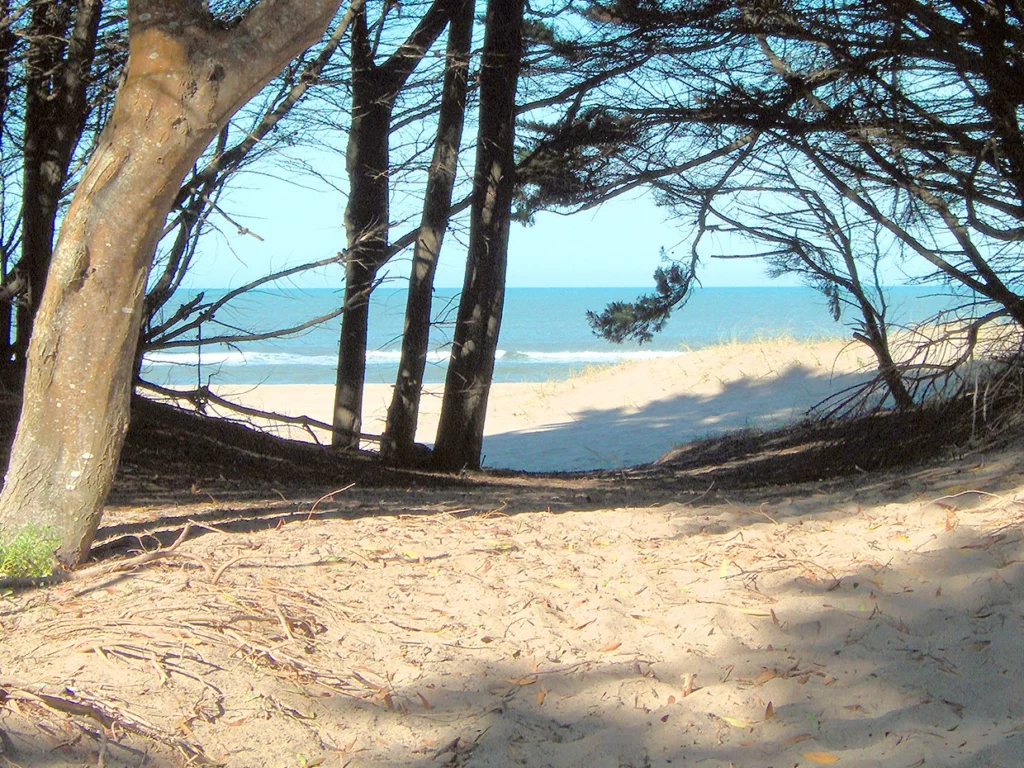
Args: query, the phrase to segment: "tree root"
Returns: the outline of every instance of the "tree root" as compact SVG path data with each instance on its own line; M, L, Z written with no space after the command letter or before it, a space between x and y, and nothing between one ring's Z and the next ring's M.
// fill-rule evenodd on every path
M209 765L223 765L208 756L199 744L148 724L142 718L120 708L111 702L101 701L70 693L67 688L62 695L31 691L13 683L0 683L0 707L4 707L10 700L32 703L66 715L91 718L107 729L118 728L177 750L187 757L192 764Z

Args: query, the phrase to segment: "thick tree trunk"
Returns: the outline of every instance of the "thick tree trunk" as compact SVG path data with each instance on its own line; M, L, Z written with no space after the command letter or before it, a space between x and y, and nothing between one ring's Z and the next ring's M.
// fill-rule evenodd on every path
M450 216L451 202L464 123L468 82L468 66L475 6L474 0L461 0L461 7L456 10L449 29L447 60L434 152L424 197L424 208L413 255L399 370L380 450L385 459L400 464L410 463L413 459L423 379L429 346L434 274Z
M501 320L514 178L515 99L522 49L523 0L489 0L480 81L479 132L471 214L471 229L465 281L460 302L434 454L434 465L447 471L480 467L484 424Z
M23 361L49 267L58 210L71 159L81 137L89 110L87 87L94 54L102 5L101 0L55 0L34 5L27 33L23 175L22 242L19 268L26 285L19 304L15 355Z
M65 564L76 565L87 556L115 470L127 423L134 357L146 278L162 227L182 181L208 143L229 118L291 59L320 36L337 10L338 0L261 0L234 29L223 29L212 19L201 0L129 0L129 61L113 110L62 225L29 348L23 406L0 503L0 530L9 535L31 522L55 527L62 540L57 555Z

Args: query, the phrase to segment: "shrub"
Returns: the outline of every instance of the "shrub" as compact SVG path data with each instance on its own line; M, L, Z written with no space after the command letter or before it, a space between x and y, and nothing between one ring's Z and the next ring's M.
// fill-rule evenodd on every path
M54 554L60 543L60 539L52 528L28 524L15 535L0 542L0 578L38 578L52 575L54 568Z

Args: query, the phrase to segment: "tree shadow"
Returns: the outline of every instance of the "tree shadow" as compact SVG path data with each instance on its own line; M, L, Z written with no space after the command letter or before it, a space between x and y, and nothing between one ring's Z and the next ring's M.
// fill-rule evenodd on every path
M484 441L485 466L498 468L510 466L529 471L544 471L553 467L573 471L622 468L628 463L641 464L653 462L676 446L712 435L745 430L765 431L801 420L812 407L832 394L871 379L867 374L824 375L817 369L798 364L768 378L746 378L724 382L721 391L713 395L680 394L639 406L629 404L628 395L621 406L604 410L591 409L565 415L565 420L547 425L540 431L517 431L487 436Z
M740 612L745 586L733 591L734 605L710 606L697 614L671 607L655 629L673 633L661 648L611 648L606 661L573 648L593 641L567 623L568 604L554 591L536 601L542 608L529 616L531 624L557 624L566 644L532 651L534 660L473 662L471 647L458 650L444 672L436 663L424 674L395 657L380 656L378 674L388 697L366 702L337 697L322 703L330 718L349 723L371 723L381 733L409 732L432 747L420 755L391 753L373 764L413 766L597 766L624 767L714 764L743 766L825 764L837 756L844 765L1019 765L1024 757L1024 699L1019 684L1024 667L1018 639L1024 631L1018 592L1024 584L1024 568L1017 558L1022 540L1019 529L966 563L962 548L987 544L968 533L951 536L943 547L879 567L853 567L836 574L836 582L810 582L800 577L781 581L772 590L779 616L763 611ZM423 643L397 620L395 645ZM585 662L563 663L551 655L587 655ZM512 651L523 638L495 633ZM699 684L688 696L684 681L692 674ZM493 624L511 626L514 616L501 616Z
M579 517L565 542L537 541L521 518L464 521L475 537L457 546L442 519L381 519L378 525L396 549L420 547L422 557L387 557L387 589L361 584L373 563L326 561L310 579L309 564L283 555L304 539L290 526L261 544L281 547L277 561L235 566L216 587L201 591L205 578L197 567L168 570L151 583L160 601L180 590L201 590L180 618L117 596L109 597L111 611L135 610L131 621L104 623L94 616L73 639L82 648L99 637L109 657L87 659L96 677L109 682L118 647L149 636L161 664L161 648L202 647L210 683L226 691L239 648L252 686L224 694L224 718L190 723L201 743L225 729L240 734L228 765L271 765L284 757L264 735L281 734L293 756L346 750L339 763L372 766L541 766L812 765L835 755L847 766L1013 766L1024 758L1024 662L1019 639L1024 633L1024 543L1019 514L1003 529L971 523L983 510L960 509L962 525L935 537L943 507L902 524L891 516L877 529L868 517L887 515L885 507L863 509L863 546L848 560L806 569L800 559L815 556L787 539L812 529L824 537L850 513L823 502L831 510L815 516L752 516L741 530L727 506L702 512L727 522L694 530L694 509L648 510L653 534L629 528L617 547L588 540L606 530ZM351 684L344 694L325 687L300 663L304 658ZM623 590L593 574L596 564L622 559ZM204 685L172 674L177 697ZM243 643L247 623L261 627L260 642ZM237 616L203 600L221 594ZM532 567L547 558L562 570L542 573ZM338 529L358 537L373 521ZM211 637L223 631L223 660ZM480 547L506 535L505 546ZM170 626L174 641L160 642Z

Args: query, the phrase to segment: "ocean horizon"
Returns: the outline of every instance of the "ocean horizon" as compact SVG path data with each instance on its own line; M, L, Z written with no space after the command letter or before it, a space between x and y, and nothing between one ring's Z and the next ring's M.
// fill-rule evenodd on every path
M587 310L599 312L611 301L630 301L650 288L507 288L494 377L495 382L537 382L564 379L588 367L677 355L719 344L785 336L800 340L851 338L852 309L838 323L831 318L825 298L811 287L699 288L685 306L675 312L663 331L647 344L616 344L596 337L585 319ZM150 351L144 356L143 378L159 385L218 384L334 384L341 321L340 317L290 337L232 344L222 343L172 347ZM292 326L335 310L343 297L339 289L292 289L258 290L237 298L220 310L202 334L207 337L239 331L263 332ZM403 288L379 288L372 296L366 382L393 384L398 370L406 294ZM455 289L436 289L433 305L434 323L425 377L427 384L444 382L459 291ZM925 320L950 307L954 297L929 287L897 287L886 290L893 321L906 324ZM179 291L163 310L168 315L202 291L207 302L225 295L225 289Z

